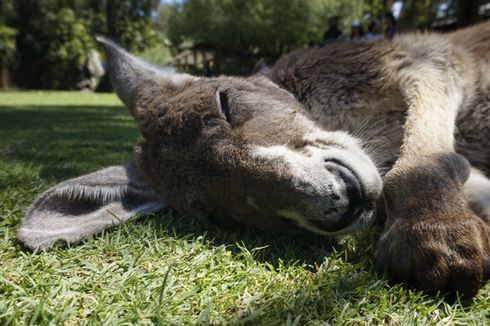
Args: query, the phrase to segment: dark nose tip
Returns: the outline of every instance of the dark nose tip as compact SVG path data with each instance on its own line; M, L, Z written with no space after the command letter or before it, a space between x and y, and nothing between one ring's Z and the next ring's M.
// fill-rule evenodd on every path
M361 183L358 177L352 169L345 164L339 160L335 159L325 159L325 168L339 179L345 184L347 198L349 199L349 205L354 204L360 204L362 201L362 188Z
M336 222L319 220L311 221L315 226L322 230L329 232L336 232L346 228L346 227L359 218L363 211L362 205L349 205L348 209L343 213L340 219Z
M316 226L328 232L336 232L346 228L349 225L359 218L365 211L367 204L363 203L361 182L354 172L344 163L336 159L325 159L325 168L337 178L341 182L345 185L345 193L343 194L348 201L347 206L337 222L333 223L332 221L327 222L325 221L319 221L315 222Z
M346 211L345 211L337 222L327 221L321 221L317 220L312 222L315 226L324 231L331 232L337 232L345 229L355 221L369 214L371 215L376 213L376 207L374 202L369 202L371 203L351 204L349 205Z

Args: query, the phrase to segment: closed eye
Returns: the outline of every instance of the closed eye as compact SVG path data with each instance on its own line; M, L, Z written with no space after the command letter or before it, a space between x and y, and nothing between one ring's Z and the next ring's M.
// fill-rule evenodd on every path
M230 109L228 99L228 92L226 91L217 91L216 100L217 98L217 103L221 111L221 112L229 123L231 122Z

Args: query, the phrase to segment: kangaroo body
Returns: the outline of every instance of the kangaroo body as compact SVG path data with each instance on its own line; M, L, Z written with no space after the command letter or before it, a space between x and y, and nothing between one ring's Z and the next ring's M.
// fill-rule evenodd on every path
M403 128L408 107L399 87L401 71L426 74L431 74L431 69L419 73L416 67L430 63L433 69L454 70L460 79L462 95L464 99L459 107L455 132L457 152L462 154L476 167L490 175L490 24L476 26L450 34L412 34L400 36L393 41L383 41L378 43L362 42L341 43L318 49L307 49L299 50L283 57L272 69L271 76L274 81L292 93L304 106L309 115L325 130L345 130L359 137L365 141L368 148L372 147L379 164L383 165L386 171L397 159L403 140Z
M386 212L385 228L378 247L378 267L395 281L402 281L428 291L458 292L468 297L474 296L490 275L490 242L486 222L490 220L490 71L490 22L450 34L416 34L399 36L392 41L340 43L317 49L298 50L280 59L269 71L246 78L233 77L203 78L156 69L105 39L99 39L107 54L110 76L116 91L137 122L144 141L134 147L134 161L122 166L109 168L59 184L42 194L30 208L18 232L18 238L32 250L45 250L59 240L71 243L125 221L135 214L161 210L169 205L185 215L225 222L233 221L273 232L306 231L324 235L346 234L367 227L376 219L376 208Z

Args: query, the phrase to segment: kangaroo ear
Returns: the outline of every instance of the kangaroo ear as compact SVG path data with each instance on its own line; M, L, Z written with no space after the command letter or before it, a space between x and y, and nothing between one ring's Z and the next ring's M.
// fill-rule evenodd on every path
M115 91L134 117L136 117L136 107L141 96L146 93L151 93L153 91L164 93L172 89L190 82L195 79L191 75L178 73L172 68L158 68L147 63L141 59L130 54L108 39L103 37L96 37L97 41L101 44L106 54L109 75Z
M33 251L45 251L58 241L74 244L87 237L101 232L106 229L124 223L134 216L164 210L166 206L138 174L133 164L131 163L121 166L114 166L96 172L63 182L49 189L40 195L31 206L23 220L17 234L19 240Z

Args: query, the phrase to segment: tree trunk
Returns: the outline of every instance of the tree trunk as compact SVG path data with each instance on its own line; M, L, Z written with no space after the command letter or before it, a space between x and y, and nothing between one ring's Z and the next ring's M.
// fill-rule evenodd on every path
M9 79L8 72L7 68L3 67L0 66L0 89L4 89L9 87Z

